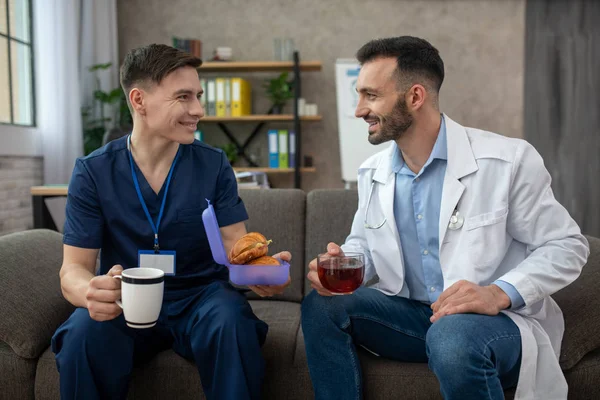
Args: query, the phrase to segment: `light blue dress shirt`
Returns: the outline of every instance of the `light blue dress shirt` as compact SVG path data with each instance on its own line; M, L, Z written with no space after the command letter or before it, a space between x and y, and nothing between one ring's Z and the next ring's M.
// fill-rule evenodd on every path
M428 160L418 174L411 171L405 163L400 150L396 149L392 162L392 168L396 176L396 183L394 201L394 214L402 247L405 270L405 277L410 293L410 298L429 304L435 302L443 290L444 284L439 258L439 229L440 209L444 177L447 164L447 140L445 122L441 115L441 124L438 136ZM508 294L511 300L511 309L520 307L525 303L517 290L509 283L500 280L493 282Z

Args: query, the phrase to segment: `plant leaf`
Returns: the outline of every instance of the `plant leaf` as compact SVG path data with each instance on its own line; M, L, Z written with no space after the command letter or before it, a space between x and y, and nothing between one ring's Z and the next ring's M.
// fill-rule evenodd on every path
M93 65L88 68L89 71L92 72L99 70L104 70L109 68L112 64L113 63L110 62L102 64L97 64Z

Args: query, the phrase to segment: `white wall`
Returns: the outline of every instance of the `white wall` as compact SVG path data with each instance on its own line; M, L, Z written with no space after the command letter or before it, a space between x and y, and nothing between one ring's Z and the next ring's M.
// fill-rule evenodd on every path
M0 156L39 156L42 154L41 149L41 136L37 128L33 127L23 127L8 125L0 125Z

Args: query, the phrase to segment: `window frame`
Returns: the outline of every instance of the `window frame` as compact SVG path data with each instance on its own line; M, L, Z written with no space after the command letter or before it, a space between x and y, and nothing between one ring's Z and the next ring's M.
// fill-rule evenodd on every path
M10 113L10 122L4 122L0 121L0 126L12 126L33 128L37 127L36 120L36 106L35 73L34 35L33 22L33 0L22 0L28 2L29 32L29 42L20 39L11 35L10 12L10 0L0 0L5 2L6 18L6 34L0 32L0 38L7 39L7 53L9 91ZM31 123L27 124L15 122L14 108L13 87L12 56L11 47L12 42L15 42L29 47L30 57L30 73L31 81L30 85L31 91Z

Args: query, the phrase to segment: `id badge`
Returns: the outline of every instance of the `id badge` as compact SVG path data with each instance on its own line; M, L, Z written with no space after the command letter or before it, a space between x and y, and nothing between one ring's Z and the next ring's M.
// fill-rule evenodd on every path
M138 250L138 263L139 267L148 268L154 268L162 270L167 276L174 276L176 272L176 251L171 251L161 250L157 253L153 250Z

